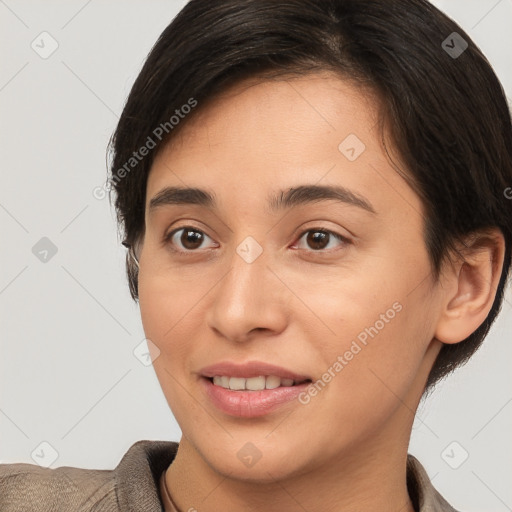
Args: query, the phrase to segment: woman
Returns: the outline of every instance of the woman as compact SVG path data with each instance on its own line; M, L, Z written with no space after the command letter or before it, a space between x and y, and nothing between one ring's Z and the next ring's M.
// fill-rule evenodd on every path
M456 510L435 490L420 462L407 452L415 412L422 396L451 371L465 363L479 347L499 311L511 263L512 221L507 195L512 179L512 125L504 93L488 62L463 30L424 0L218 0L191 0L159 37L131 91L112 141L112 165L108 188L113 187L119 224L128 247L127 274L132 297L138 302L155 372L183 434L180 443L143 441L134 444L112 472L65 467L50 470L24 464L0 465L0 510L95 510L238 511L242 510L435 512Z

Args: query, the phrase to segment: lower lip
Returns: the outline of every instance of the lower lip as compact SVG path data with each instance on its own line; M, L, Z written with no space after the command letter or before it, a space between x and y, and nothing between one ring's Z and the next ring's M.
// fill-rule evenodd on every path
M249 418L262 416L275 410L287 403L297 399L300 394L311 384L308 382L287 387L280 387L273 389L267 389L260 391L233 391L213 384L208 378L202 377L201 380L207 394L215 406L223 412L230 415L240 417Z

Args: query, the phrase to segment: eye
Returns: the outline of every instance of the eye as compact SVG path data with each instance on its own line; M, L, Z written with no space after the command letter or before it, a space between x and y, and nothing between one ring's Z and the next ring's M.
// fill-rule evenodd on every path
M177 248L179 249L172 248L174 251L183 253L192 252L196 249L204 248L202 246L205 239L212 239L202 231L192 226L185 226L176 229L164 236L164 243L174 246L179 242L183 248Z
M172 250L179 253L185 253L198 252L197 249L204 249L204 243L206 239L213 240L201 230L192 226L183 226L172 231L164 236L164 244L170 245ZM302 249L306 248L299 245L303 238L306 244L316 253L325 249L333 249L329 246L332 241L337 241L339 245L343 246L351 242L349 239L335 232L321 228L314 228L303 232L300 236L297 248ZM213 247L220 246L214 242Z
M320 251L327 248L328 249L333 247L327 247L331 241L338 241L341 246L348 244L350 241L345 237L332 231L321 228L313 228L302 233L299 239L299 244L306 234L305 242L315 251ZM298 249L305 249L299 246Z

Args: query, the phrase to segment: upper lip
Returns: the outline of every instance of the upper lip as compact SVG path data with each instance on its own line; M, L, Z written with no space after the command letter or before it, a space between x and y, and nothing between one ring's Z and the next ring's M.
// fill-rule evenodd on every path
M211 378L215 376L226 376L244 378L248 378L260 376L268 376L270 375L294 380L296 382L311 380L310 376L298 374L285 368L263 362L255 361L250 361L243 364L238 364L228 361L224 361L202 368L199 373L205 377Z

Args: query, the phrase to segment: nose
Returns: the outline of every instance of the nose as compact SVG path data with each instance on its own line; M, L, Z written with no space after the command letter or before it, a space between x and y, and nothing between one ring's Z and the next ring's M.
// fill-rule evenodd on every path
M281 282L269 264L269 260L265 251L252 262L248 262L233 250L229 270L214 288L215 292L211 301L211 306L207 314L207 322L210 328L215 331L217 335L234 342L245 342L255 337L274 335L284 331L289 315L287 309L288 300L285 295L290 293Z

